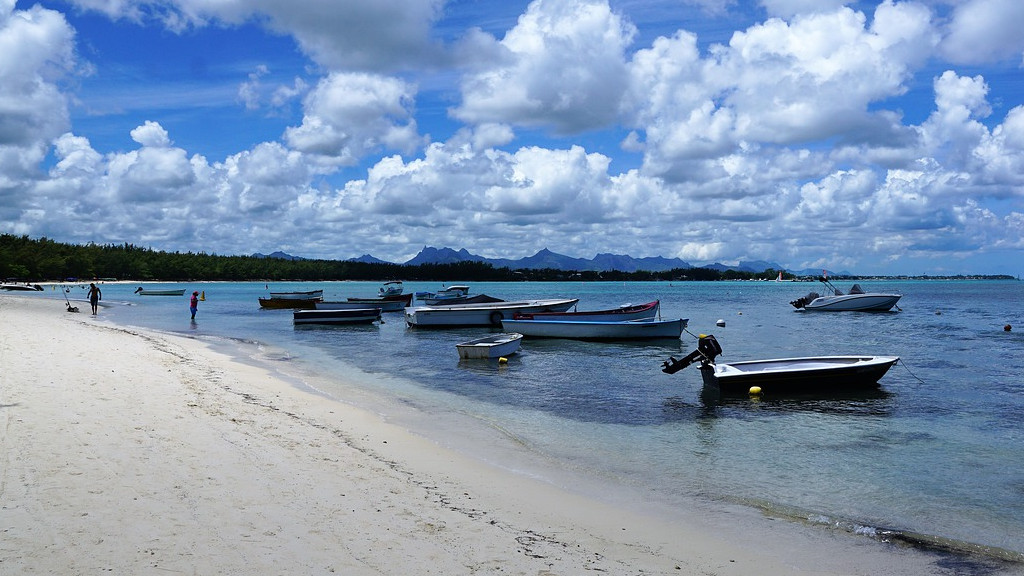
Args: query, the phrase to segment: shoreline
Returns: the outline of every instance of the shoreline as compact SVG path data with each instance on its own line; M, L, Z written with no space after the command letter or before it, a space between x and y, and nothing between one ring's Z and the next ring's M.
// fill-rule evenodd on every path
M751 510L694 509L708 516L674 519L592 499L548 482L467 457L392 422L386 416L300 387L258 361L244 362L199 339L106 323L85 313L65 313L63 301L0 296L0 361L0 425L5 431L2 440L0 569L21 572L81 573L110 568L116 573L139 573L154 568L192 573L273 572L374 574L429 573L573 574L593 570L614 574L932 574L940 571L941 555L830 530L777 521Z

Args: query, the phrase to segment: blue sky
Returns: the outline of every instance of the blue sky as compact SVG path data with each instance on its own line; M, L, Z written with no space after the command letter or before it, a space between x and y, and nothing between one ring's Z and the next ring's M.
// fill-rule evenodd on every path
M831 0L625 0L452 1L90 0L19 2L0 0L0 231L77 243L129 243L161 250L235 254L281 250L306 257L344 259L366 254L402 263L426 245L466 249L486 257L521 258L544 248L583 259L600 253L677 257L697 265L767 259L791 269L828 268L867 274L1022 274L1024 265L1024 4L1017 0L842 2Z

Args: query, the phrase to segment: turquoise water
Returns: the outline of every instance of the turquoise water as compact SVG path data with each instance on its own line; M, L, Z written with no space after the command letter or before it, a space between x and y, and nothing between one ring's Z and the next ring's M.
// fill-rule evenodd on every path
M995 556L1024 557L1024 284L1014 281L860 282L868 290L902 292L899 313L799 313L788 302L818 287L805 283L475 283L471 290L503 298L576 297L582 310L661 299L663 318L689 318L689 330L679 342L617 344L528 339L505 366L489 361L460 362L454 344L482 335L487 329L424 330L405 327L402 314L386 314L383 325L343 327L292 327L290 312L260 310L256 299L269 291L264 283L221 283L178 285L206 292L195 323L190 323L186 297L134 297L134 285L104 285L103 319L198 336L262 342L309 369L339 381L338 388L323 391L344 398L349 392L339 382L355 379L365 393L390 398L416 410L420 426L433 429L448 443L474 450L460 435L475 435L473 423L513 440L516 446L560 468L639 493L645 501L669 506L695 498L743 503L782 515L838 526L869 535L894 530L963 547L991 547ZM880 354L901 356L901 362L884 377L878 392L840 397L723 400L704 393L699 372L693 367L671 376L660 372L662 360L692 351L698 333L714 333L724 348L723 361L828 354ZM327 300L376 295L378 283L269 284L274 291L324 288ZM406 291L437 290L439 283L406 283ZM503 456L487 448L479 456L502 462ZM82 298L85 290L75 287L70 296Z

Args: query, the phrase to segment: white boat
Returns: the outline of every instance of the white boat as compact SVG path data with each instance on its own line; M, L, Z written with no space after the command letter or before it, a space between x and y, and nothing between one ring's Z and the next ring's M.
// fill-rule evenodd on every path
M299 300L322 299L323 295L323 289L318 290L293 292L270 292L271 299L295 299Z
M184 295L185 289L148 289L140 287L135 290L135 294L146 296L180 296Z
M402 294L404 289L403 283L400 281L388 281L379 290L379 297L396 296Z
M897 303L902 296L898 293L884 293L864 292L858 284L854 284L848 293L843 293L824 277L819 280L825 285L826 295L819 295L815 291L790 303L796 308L808 311L862 311L881 312L890 311Z
M616 322L636 320L647 320L655 318L660 310L660 301L656 301L637 305L624 305L618 308L590 311L576 311L531 313L516 314L513 319L528 319L558 321L593 322Z
M451 285L435 293L420 293L417 297L427 305L440 305L461 303L470 296L468 296L470 289L468 285Z
M716 363L715 359L722 351L714 336L700 336L697 350L681 360L671 358L664 362L662 370L670 375L699 360L704 384L717 387L722 394L749 394L752 387L759 387L761 393L826 393L861 388L873 388L891 367L900 359L896 356L846 355L770 359L724 363Z
M378 308L383 312L400 312L406 307L407 303L402 300L364 299L351 299L344 301L318 301L314 302L313 308L317 310L338 310L355 309Z
M487 359L505 357L518 351L523 335L516 333L501 333L456 344L460 359Z
M368 324L381 319L381 310L377 308L360 308L356 309L332 310L293 310L293 323L297 325L302 324Z
M427 306L409 307L405 309L405 318L408 326L421 327L489 326L500 326L503 319L512 317L517 313L530 313L567 310L577 303L579 299L542 299L518 301L469 304L456 304L445 306Z
M576 339L585 340L634 340L679 339L689 319L663 320L650 319L627 321L583 321L510 319L501 321L503 329L520 333L527 337Z
M0 290L11 291L41 291L44 289L39 285L20 284L12 283L4 283L0 285Z

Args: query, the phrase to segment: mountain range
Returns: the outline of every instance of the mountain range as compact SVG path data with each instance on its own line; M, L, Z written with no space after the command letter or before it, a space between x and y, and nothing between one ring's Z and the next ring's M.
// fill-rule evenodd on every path
M425 246L418 254L408 261L401 263L388 262L367 254L347 260L355 262L383 264L400 264L413 266L425 264L449 264L468 261L489 263L496 268L525 269L553 269L569 271L607 271L634 272L641 271L658 272L676 269L695 268L691 264L678 258L651 257L635 258L630 256L605 253L598 254L592 259L576 258L556 253L544 248L532 256L516 259L488 258L473 254L464 249L438 248ZM777 263L765 261L741 261L734 266L717 263L706 265L701 267L721 271L736 271L758 273L771 269L786 270ZM277 251L269 255L255 253L253 257L298 260L304 259ZM800 276L813 276L821 273L819 269L785 271ZM847 271L837 275L849 275ZM829 275L837 274L830 270Z

